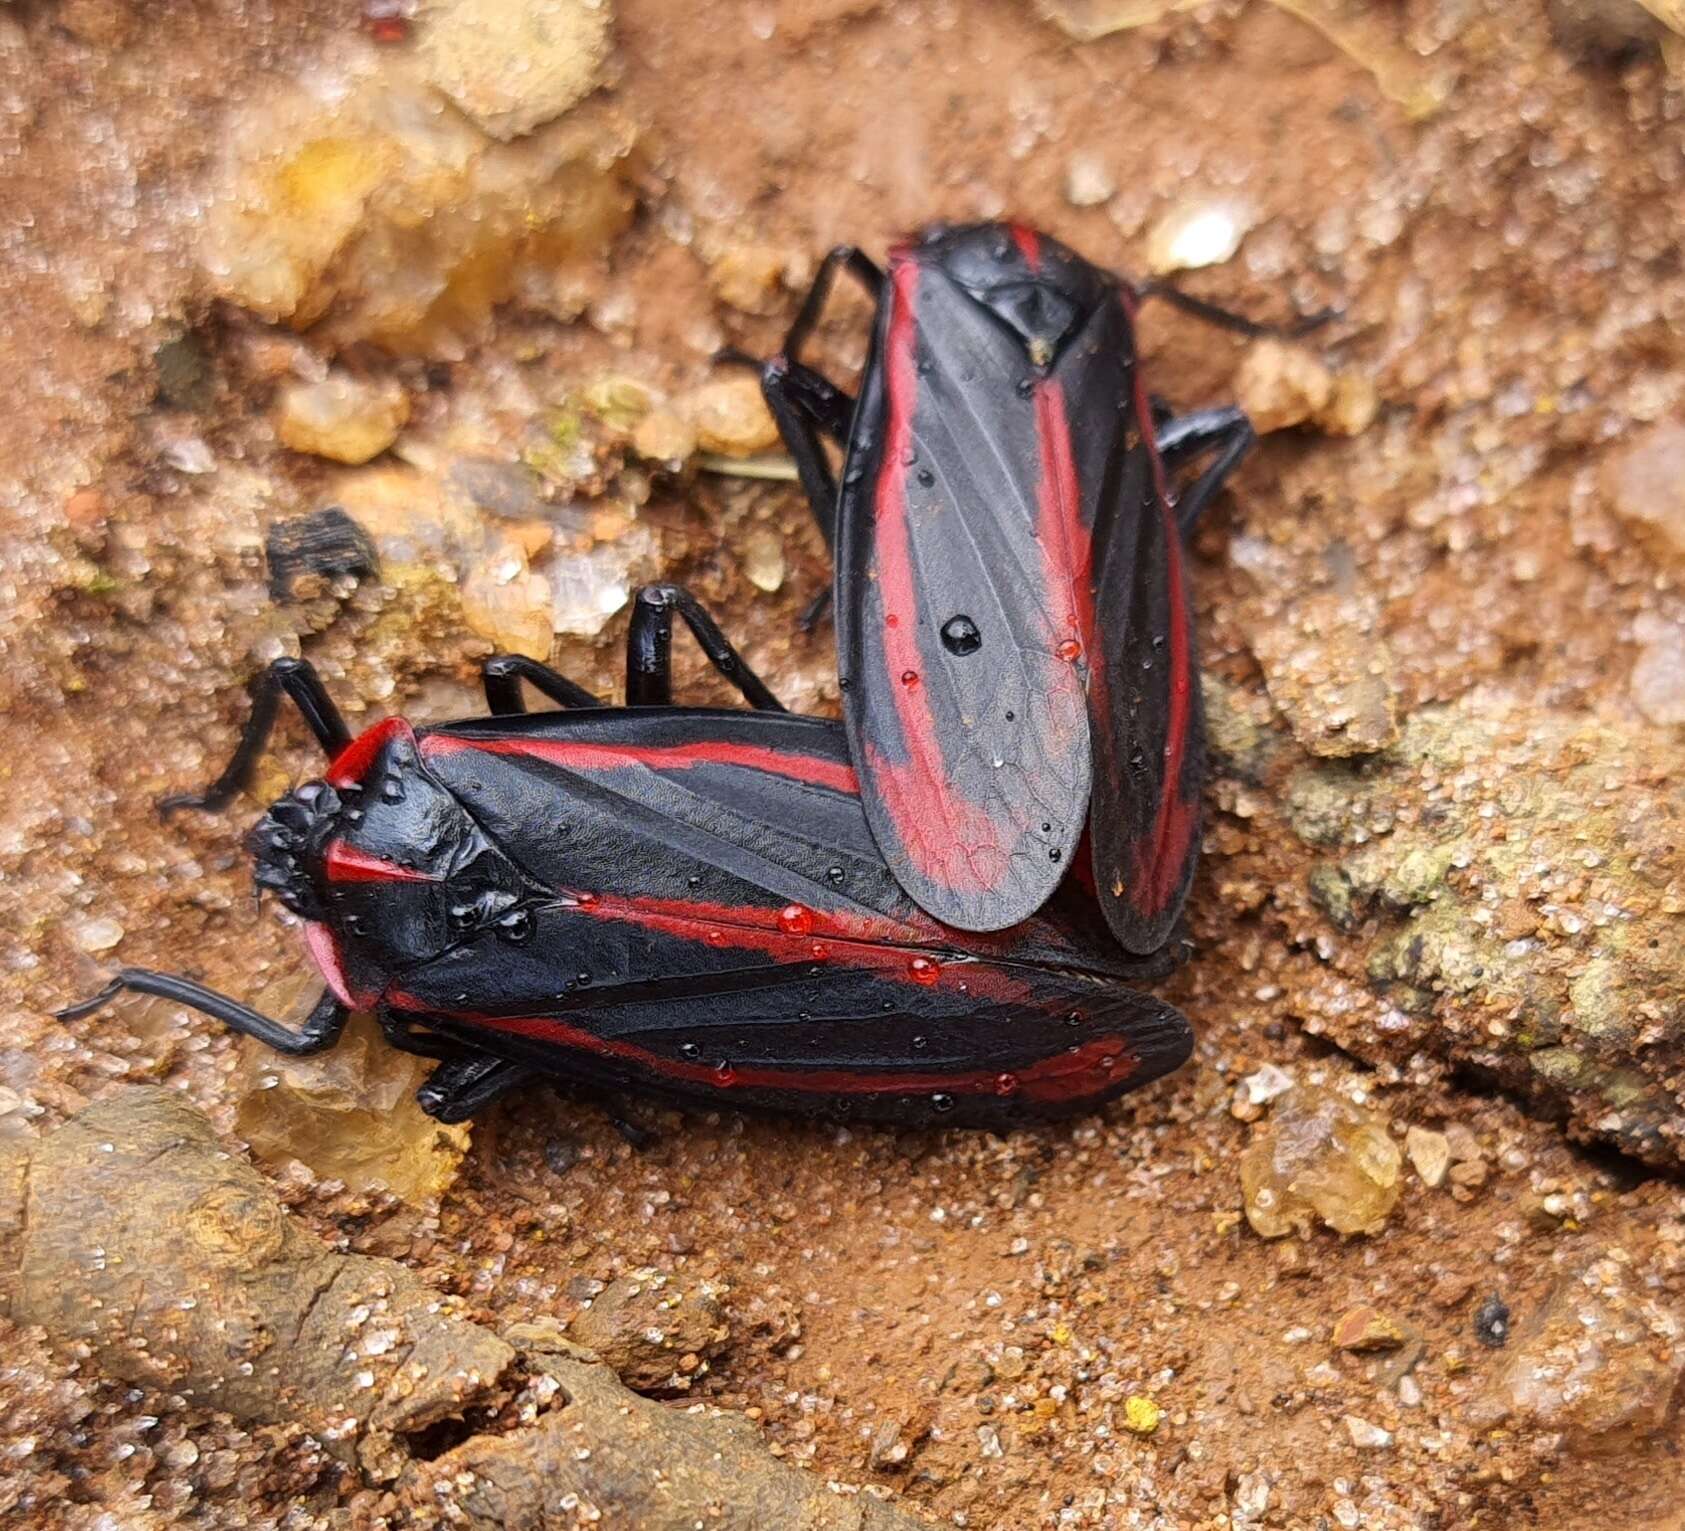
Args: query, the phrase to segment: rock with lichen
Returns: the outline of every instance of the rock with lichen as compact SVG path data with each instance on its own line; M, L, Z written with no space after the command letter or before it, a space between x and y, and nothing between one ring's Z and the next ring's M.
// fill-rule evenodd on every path
M1403 722L1396 743L1360 763L1312 757L1234 706L1234 693L1209 687L1221 803L1235 800L1223 774L1243 780L1251 847L1224 868L1223 882L1267 885L1273 910L1298 939L1325 920L1318 976L1294 1001L1302 1024L1371 1063L1398 1062L1423 1051L1479 1068L1561 1112L1580 1136L1597 1137L1659 1162L1679 1163L1685 1141L1685 1104L1675 1084L1685 1060L1685 980L1675 959L1685 933L1685 781L1668 766L1676 751L1668 735L1558 712L1500 694L1475 694L1454 705L1422 708Z

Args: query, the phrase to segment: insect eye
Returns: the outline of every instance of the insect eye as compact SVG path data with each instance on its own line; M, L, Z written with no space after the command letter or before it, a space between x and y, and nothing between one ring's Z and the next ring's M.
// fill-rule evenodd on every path
M533 923L531 913L525 909L514 909L500 919L496 927L499 938L513 945L523 944L530 939L533 933Z

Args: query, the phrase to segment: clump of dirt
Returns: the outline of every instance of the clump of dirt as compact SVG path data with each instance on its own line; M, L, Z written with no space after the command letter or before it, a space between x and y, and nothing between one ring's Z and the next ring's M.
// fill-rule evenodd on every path
M1685 105L1653 21L1639 7L1411 2L1360 19L1433 99L1388 87L1292 14L1239 0L1113 32L1085 5L1078 42L1028 3L826 0L689 9L634 0L549 28L550 0L476 28L471 0L420 8L309 3L44 0L0 7L6 287L0 498L0 1142L8 1168L96 1096L160 1081L248 1140L300 1227L339 1252L392 1260L489 1331L591 1320L660 1409L732 1410L776 1457L940 1525L1645 1526L1674 1511L1682 1267L1680 1032L1679 703L1667 659L1685 648L1685 567L1666 467L1685 418L1685 285L1676 215ZM253 908L240 835L258 808L161 825L155 797L208 780L230 748L247 678L277 654L307 652L357 725L393 710L426 720L476 711L473 664L495 645L543 656L600 695L615 693L629 589L654 575L689 582L793 707L836 710L830 631L798 629L828 562L745 379L713 362L721 346L770 351L823 251L845 239L876 253L920 223L1012 213L1124 272L1174 265L1189 292L1262 317L1338 316L1272 351L1149 306L1140 338L1153 389L1183 407L1253 396L1276 425L1194 540L1215 759L1188 964L1164 989L1200 1032L1189 1067L1089 1120L1005 1137L832 1129L632 1106L636 1150L591 1106L536 1092L505 1103L393 1189L341 1140L373 1101L276 1071L206 1020L149 1000L64 1027L48 1015L121 962L185 971L245 997L295 980L305 957L275 914ZM7 1336L8 1463L0 1504L40 1525L417 1522L418 1504L380 1501L319 1419L233 1420L152 1381L114 1381L47 1328ZM1388 1182L1345 1236L1312 1218L1268 1241L1246 1219L1240 1162L1267 1159L1295 1101L1340 1099ZM269 590L269 533L337 503L357 528L338 558ZM819 347L840 380L864 357L865 308L840 295ZM267 762L255 796L272 797L314 764L295 730ZM517 77L486 64L508 40L578 53ZM469 1424L437 1460L508 1468ZM290 281L262 302L237 284L277 249ZM279 1089L296 1130L257 1130L264 1092ZM726 698L687 658L681 696Z

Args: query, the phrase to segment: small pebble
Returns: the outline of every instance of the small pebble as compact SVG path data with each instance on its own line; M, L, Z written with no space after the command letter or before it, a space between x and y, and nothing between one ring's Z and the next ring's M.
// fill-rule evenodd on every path
M1362 1449L1380 1449L1390 1447L1394 1441L1392 1433L1357 1416L1348 1414L1343 1417L1343 1422L1353 1445Z
M277 404L277 432L283 444L296 451L351 465L366 463L392 445L410 415L409 398L400 385L392 380L363 380L336 371L320 382L294 384L283 389Z
M1079 151L1071 157L1066 169L1065 194L1067 201L1075 207L1092 207L1108 202L1117 190L1116 181L1104 159L1089 151Z
M1429 1188L1437 1188L1444 1182L1450 1162L1450 1149L1445 1134L1413 1125L1407 1129L1405 1141L1406 1153L1420 1178Z
M1234 254L1253 221L1251 210L1238 202L1226 201L1178 204L1161 217L1148 236L1146 257L1149 270L1156 276L1223 263Z
M88 953L100 953L110 950L119 944L125 935L124 927L116 919L97 917L79 922L74 928L75 940L80 949Z

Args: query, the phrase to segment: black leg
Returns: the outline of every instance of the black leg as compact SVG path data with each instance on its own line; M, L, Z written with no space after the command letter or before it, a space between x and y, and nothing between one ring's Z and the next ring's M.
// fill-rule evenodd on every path
M639 588L634 600L627 650L626 704L632 707L672 705L671 664L672 616L676 609L715 669L734 684L747 702L756 710L785 711L784 707L737 652L715 622L689 592L677 585L650 585Z
M520 684L525 681L562 708L597 707L603 705L595 696L548 666L521 655L499 654L488 658L481 666L482 682L489 710L495 716L517 715L527 711Z
M428 1116L445 1123L456 1123L466 1120L509 1091L523 1086L540 1076L529 1066L482 1053L470 1053L464 1056L441 1063L417 1091L416 1101Z
M352 738L339 712L312 666L306 661L286 658L273 661L251 686L252 707L234 754L220 776L202 792L172 795L159 801L159 812L167 814L183 807L217 812L250 784L258 761L273 729L282 697L291 698L330 760L348 745Z
M793 458L808 505L828 548L834 553L838 496L837 480L822 447L821 433L841 415L841 437L846 441L848 415L852 413L852 400L807 368L790 366L783 357L775 357L760 369L761 392L783 441Z
M839 273L845 269L865 286L875 300L880 296L884 280L882 271L856 247L840 244L826 255L795 319L787 332L782 349L782 356L792 363L799 362L801 352L816 325Z
M141 969L125 968L118 973L98 994L55 1013L60 1020L75 1020L101 1009L121 992L130 991L168 1000L216 1018L236 1032L251 1036L287 1056L305 1056L327 1050L337 1042L350 1011L330 992L325 992L297 1032L231 998L185 978Z
M1297 338L1313 331L1340 316L1341 310L1332 308L1299 318L1289 325L1274 325L1254 320L1186 293L1166 282L1148 282L1134 289L1141 299L1160 298L1180 310L1215 326L1253 337Z
M1230 407L1194 412L1168 421L1154 432L1159 453L1167 471L1175 471L1208 450L1215 450L1219 455L1177 499L1176 513L1183 536L1190 534L1198 518L1257 439L1249 420L1241 409Z

